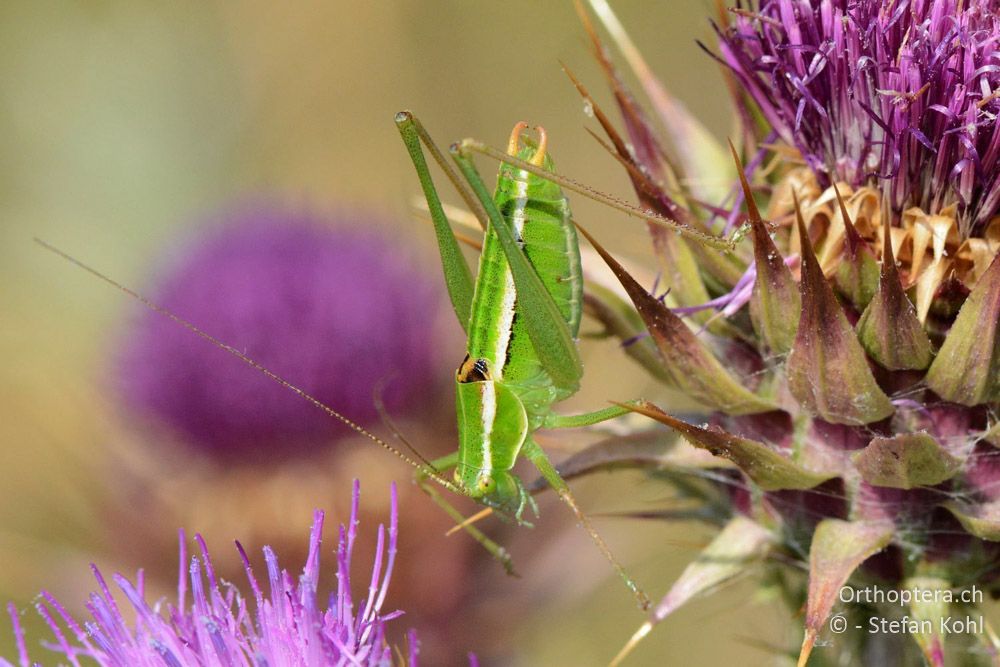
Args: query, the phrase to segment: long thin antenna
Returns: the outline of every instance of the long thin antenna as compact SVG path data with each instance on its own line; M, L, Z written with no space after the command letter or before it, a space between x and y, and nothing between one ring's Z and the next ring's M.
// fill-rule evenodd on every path
M466 495L458 487L439 476L436 470L415 460L378 437L347 417L328 406L299 387L283 379L275 373L230 345L218 339L171 311L151 301L138 293L56 247L36 237L34 241L41 247L84 270L109 285L118 289L136 300L151 310L172 320L209 342L231 354L270 379L296 394L358 433L368 438L410 465L426 474L444 487L460 495Z
M393 434L398 439L408 448L411 453L425 465L427 469L440 473L440 471L420 452L416 448L405 436L388 413L383 398L384 390L388 375L379 380L374 389L372 399L377 412L382 422Z

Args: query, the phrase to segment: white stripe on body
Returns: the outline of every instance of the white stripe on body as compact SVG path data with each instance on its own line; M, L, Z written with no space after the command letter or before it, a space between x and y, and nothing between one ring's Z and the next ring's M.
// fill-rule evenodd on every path
M570 236L569 232L564 235L566 246L566 253L569 263L569 270L568 275L570 278L580 275L580 266L581 262L578 251L575 245L579 242ZM570 313L574 312L575 309L580 307L577 291L574 288L570 293ZM574 223L570 222L567 224L571 225Z
M496 398L495 385L491 380L481 383L482 391L481 395L482 449L482 459L485 465L492 465L492 448L491 437L496 416Z
M502 380L506 354L510 339L515 310L516 296L516 289L511 271L508 265L505 273L500 317L497 326L500 334L497 338L497 345L493 352L494 366L493 372L495 380ZM514 201L514 209L511 215L511 221L515 237L521 239L525 222L525 206L527 202L528 182L528 173L522 170L518 172L516 179L516 197Z

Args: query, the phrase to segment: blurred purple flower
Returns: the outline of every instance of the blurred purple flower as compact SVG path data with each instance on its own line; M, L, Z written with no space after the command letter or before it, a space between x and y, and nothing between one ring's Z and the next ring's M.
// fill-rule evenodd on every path
M357 422L366 423L378 417L372 397L378 384L385 381L385 403L391 412L425 401L434 385L435 322L439 303L435 280L418 270L405 252L369 227L373 221L354 214L334 221L353 227L335 227L313 214L266 204L239 208L221 216L221 224L196 237L176 253L177 259L149 294L154 301L243 352L271 370ZM311 445L344 432L343 427L292 393L161 315L143 310L126 334L117 372L123 398L137 413L153 416L216 456L273 458L308 450Z
M269 592L265 597L242 546L236 542L254 599L252 611L243 594L233 584L217 581L205 542L199 534L194 537L201 553L187 562L185 532L180 532L180 568L177 606L156 602L151 605L145 599L141 569L134 584L118 573L112 578L130 604L135 620L131 624L115 602L101 572L92 566L99 590L91 595L86 606L92 618L80 625L50 593L44 591L35 607L53 632L56 642L45 645L75 666L95 661L103 667L117 667L202 665L208 667L235 665L277 666L317 666L352 665L377 667L392 665L392 651L386 639L385 624L403 612L381 613L397 552L398 514L396 486L391 486L391 509L389 530L379 525L375 560L367 595L356 602L352 599L350 576L352 554L357 532L360 485L354 482L350 522L340 526L337 554L337 587L324 606L317 596L324 513L316 510L305 567L296 585L288 571L279 569L277 555L267 546L263 550L268 572ZM21 667L40 664L31 662L14 604L7 606L14 625ZM417 642L413 631L408 636L408 665L417 666ZM0 657L0 667L13 667L12 663Z
M873 177L886 179L884 191L897 212L916 205L933 214L955 202L966 229L985 223L1000 209L1000 134L997 130L997 114L1000 110L1000 4L994 0L750 0L739 7L730 27L719 30L721 55L782 139L795 146L826 186L837 180L857 186Z

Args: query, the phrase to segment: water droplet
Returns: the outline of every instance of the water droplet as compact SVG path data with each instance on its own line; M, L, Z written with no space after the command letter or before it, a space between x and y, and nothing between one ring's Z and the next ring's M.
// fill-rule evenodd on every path
M583 112L587 117L592 118L594 117L594 109L591 100L585 98L583 106Z

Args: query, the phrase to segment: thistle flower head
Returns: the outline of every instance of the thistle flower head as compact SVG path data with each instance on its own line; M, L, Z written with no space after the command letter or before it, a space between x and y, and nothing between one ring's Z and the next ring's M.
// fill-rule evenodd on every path
M805 631L798 665L805 666L844 585L863 584L892 588L1000 590L1000 304L1000 95L1000 5L990 0L758 0L741 3L719 26L721 59L737 84L732 87L743 121L741 150L731 146L736 203L709 201L694 188L701 176L690 167L707 162L720 166L720 150L650 74L604 1L592 1L645 87L681 160L666 159L653 129L624 86L595 35L596 50L615 92L632 146L622 140L603 112L598 115L644 206L697 231L714 232L717 218L747 222L750 237L727 258L651 224L653 248L669 293L659 300L601 250L650 334L626 349L656 377L703 403L707 418L688 423L648 403L634 408L716 458L697 462L705 487L681 493L729 508L715 519L724 527L698 560L694 560L621 655L680 605L763 561L795 609L805 607ZM962 603L894 610L849 604L844 612L858 619L899 611L939 629L943 618L972 609ZM943 665L944 647L962 647L961 641L930 630L916 635L914 645L931 665ZM860 663L875 639L863 634L843 637L841 662ZM659 458L657 465L690 466L690 454ZM608 317L608 327L631 342L637 334ZM786 558L799 562L807 581L785 571Z
M366 594L355 600L351 590L352 555L357 535L360 486L355 480L350 520L340 526L335 561L336 588L325 601L319 594L324 513L316 510L310 538L308 560L297 579L279 565L277 556L268 546L263 549L267 570L265 583L254 573L242 545L235 543L245 567L249 596L231 583L217 580L204 539L194 536L200 553L187 559L185 533L180 532L180 569L176 603L146 601L141 570L134 582L117 573L112 579L129 606L119 607L101 571L92 566L98 589L85 604L91 619L79 623L51 593L43 592L35 607L56 637L46 646L74 666L95 662L103 667L171 666L194 665L326 666L345 665L383 667L393 664L393 653L386 637L386 624L403 612L382 612L396 557L398 518L396 489L393 484L389 529L379 525L375 558ZM20 667L32 664L20 627L17 608L12 604L8 607L17 635ZM409 665L417 665L416 636L409 634ZM0 667L14 666L0 657Z
M823 187L841 181L855 187L876 182L897 213L915 205L933 215L955 204L966 232L984 224L1000 209L1000 134L996 126L1000 108L1000 6L993 0L752 0L738 9L729 26L719 30L721 55L779 137L798 150Z
M220 221L176 251L176 260L150 293L151 298L356 421L366 424L377 417L373 395L383 382L386 407L391 411L411 407L434 386L435 316L439 302L432 278L423 275L397 246L369 227L373 221L362 215L345 215L333 226L322 216L273 204L247 205L222 214ZM275 458L297 453L343 432L341 427L298 396L158 314L143 309L127 332L117 370L123 398L139 415L150 416L214 456Z

